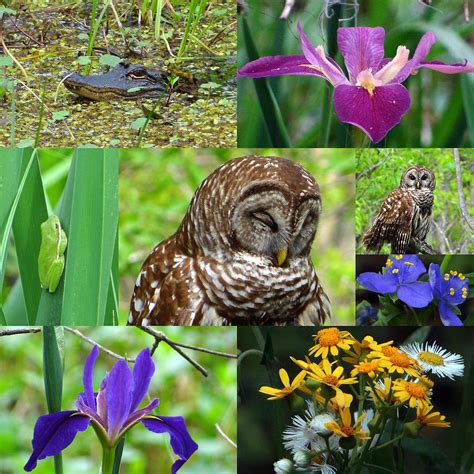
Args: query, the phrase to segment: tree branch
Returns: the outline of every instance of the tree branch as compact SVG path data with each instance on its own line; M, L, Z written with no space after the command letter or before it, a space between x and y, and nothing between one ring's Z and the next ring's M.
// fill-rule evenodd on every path
M42 329L40 328L25 328L19 329L21 328L17 329L5 330L0 330L0 337L3 336L17 335L26 334L37 333L42 331Z
M456 171L456 177L458 193L459 203L460 208L461 212L469 227L474 231L474 219L471 218L468 213L466 204L463 192L460 157L458 148L454 148L453 151L454 158Z
M228 437L217 423L216 422L215 427L221 436L230 444L235 448L237 449L237 444Z

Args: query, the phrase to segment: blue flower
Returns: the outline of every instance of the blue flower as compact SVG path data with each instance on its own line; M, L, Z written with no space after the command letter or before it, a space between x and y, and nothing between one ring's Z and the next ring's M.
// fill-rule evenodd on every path
M379 319L376 310L366 301L362 301L357 307L357 314L356 321L358 326L366 326L374 324Z
M453 308L457 308L457 305L464 303L468 294L468 279L460 273L453 271L449 273L442 274L439 265L432 263L429 269L429 278L435 299L438 301L439 311L442 323L446 326L464 326L459 317L454 313Z
M401 301L414 308L421 308L425 307L432 301L433 297L432 289L429 283L419 282L418 279L422 274L426 273L426 269L422 261L415 255L397 255L393 259L388 258L382 274L371 272L366 272L359 275L357 282L362 286L371 291L382 294L396 294Z
M149 430L155 433L169 433L172 450L178 457L171 468L173 474L184 464L198 447L189 435L183 418L179 416L173 417L156 416L151 413L158 405L159 401L156 397L146 406L140 409L138 407L145 397L155 368L149 349L145 349L138 355L132 372L125 361L119 360L101 382L99 392L94 392L92 382L94 365L99 353L97 346L94 346L85 363L83 379L84 392L79 394L76 404L77 410L64 411L41 416L37 420L34 430L32 455L24 467L25 471L31 471L37 466L37 461L49 456L55 456L72 443L77 433L86 430L91 423L102 444L104 453L112 451L129 429L140 422ZM105 474L112 471L113 459L104 455L101 472ZM104 466L106 457L109 462Z

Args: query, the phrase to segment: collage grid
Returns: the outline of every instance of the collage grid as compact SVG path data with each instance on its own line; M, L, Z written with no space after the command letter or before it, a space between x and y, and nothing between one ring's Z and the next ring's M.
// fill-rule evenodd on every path
M109 474L175 473L192 474L282 474L473 473L474 321L474 89L473 7L468 0L100 0L69 2L11 0L0 8L0 285L0 473Z

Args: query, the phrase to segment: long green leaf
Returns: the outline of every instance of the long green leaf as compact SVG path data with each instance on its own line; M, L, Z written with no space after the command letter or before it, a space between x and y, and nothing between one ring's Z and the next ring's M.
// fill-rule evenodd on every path
M44 376L45 392L49 414L50 413L61 411L64 361L64 332L62 327L45 326L43 329L43 356ZM56 474L60 474L63 472L62 465L62 459L61 454L54 457L55 470Z
M474 148L474 82L470 76L466 74L462 74L460 78L464 104L464 108L469 132L469 136L471 144Z
M273 146L278 147L291 148L290 139L277 102L272 90L267 79L263 78L254 80L254 84L266 127ZM253 60L258 59L259 55L256 47L246 18L241 17L242 27L245 40L246 49L249 60Z
M31 168L26 180L17 208L13 224L16 251L28 321L31 323L35 321L42 291L38 274L38 257L41 240L40 224L46 220L48 216L43 185L37 155L31 164ZM22 169L26 169L32 150L25 150L23 157Z

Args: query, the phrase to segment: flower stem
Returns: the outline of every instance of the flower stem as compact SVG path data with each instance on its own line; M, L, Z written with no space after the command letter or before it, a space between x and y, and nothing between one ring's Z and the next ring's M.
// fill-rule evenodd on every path
M399 440L403 437L403 434L400 434L400 435L388 441L387 442L377 446L375 449L381 449L386 447L395 442Z
M101 470L101 474L111 474L113 473L114 461L114 454L115 450L116 449L104 446L103 447L102 463Z
M331 127L332 109L332 91L329 85L325 84L322 113L322 117L321 132L320 136L319 145L322 148L327 148L328 146Z

